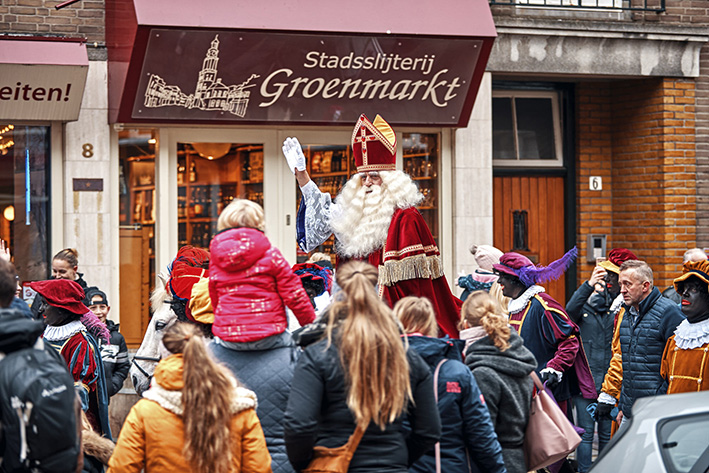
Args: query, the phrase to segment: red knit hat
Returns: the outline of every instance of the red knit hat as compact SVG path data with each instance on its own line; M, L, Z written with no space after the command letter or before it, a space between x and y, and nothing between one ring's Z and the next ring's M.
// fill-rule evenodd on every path
M370 122L366 116L362 114L354 127L352 138L352 146L357 172L378 171L395 171L396 151L396 136L390 125L379 115L375 117L374 122Z
M185 302L185 314L189 320L194 321L189 306L189 300L192 293L193 286L203 278L208 278L209 274L208 269L203 269L209 262L209 252L200 248L187 245L180 248L176 257L168 267L170 278L166 284L166 288L175 298Z
M65 279L51 279L49 280L31 282L30 287L42 296L49 305L65 309L74 314L79 315L83 315L90 311L82 302L85 296L83 289L77 282Z

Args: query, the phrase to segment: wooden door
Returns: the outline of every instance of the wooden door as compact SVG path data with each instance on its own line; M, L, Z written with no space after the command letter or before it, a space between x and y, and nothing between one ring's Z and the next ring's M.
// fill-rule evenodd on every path
M493 179L494 237L494 246L505 252L515 251L528 257L536 264L547 265L565 254L564 234L565 230L564 207L564 178L544 176L498 176ZM565 306L565 277L558 280L542 284L548 294Z
M121 227L120 232L120 332L124 337L129 348L139 348L150 319L150 274L149 257L150 227Z

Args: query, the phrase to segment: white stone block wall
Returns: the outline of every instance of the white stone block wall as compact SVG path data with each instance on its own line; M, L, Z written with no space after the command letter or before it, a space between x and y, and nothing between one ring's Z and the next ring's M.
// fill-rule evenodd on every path
M111 128L108 124L107 75L107 61L90 61L86 85L78 121L66 123L64 133L64 229L63 242L53 242L52 254L66 247L76 248L79 253L79 272L84 273L84 278L89 285L96 285L106 292L110 303L118 302L118 294L111 294L112 283L111 214L111 185L117 185L117 180L111 176L110 167L111 154L110 145ZM73 182L75 178L103 179L103 191L73 191ZM85 157L85 145L90 145L93 156Z
M492 82L490 73L485 73L478 94L468 126L455 131L454 140L453 167L453 233L455 253L454 270L449 276L455 284L460 273L468 274L478 267L469 249L473 244L493 244L493 202L492 151ZM462 292L460 288L456 288L458 294Z

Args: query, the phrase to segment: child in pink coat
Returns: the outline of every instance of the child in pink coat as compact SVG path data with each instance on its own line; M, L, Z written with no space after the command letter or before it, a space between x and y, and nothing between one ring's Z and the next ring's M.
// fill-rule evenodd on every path
M285 306L291 309L301 325L309 324L315 319L315 312L298 276L294 274L289 264L278 249L273 246L264 234L264 214L261 206L248 200L235 199L222 211L217 224L218 232L210 242L210 262L209 291L214 314L213 334L223 340L230 342L251 342L282 333L286 330L288 323Z

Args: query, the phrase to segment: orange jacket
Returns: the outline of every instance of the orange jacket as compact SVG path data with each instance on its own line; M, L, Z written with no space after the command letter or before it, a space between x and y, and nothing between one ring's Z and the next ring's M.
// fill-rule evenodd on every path
M602 391L618 400L620 397L623 375L622 358L620 340L619 335L621 322L625 312L625 308L621 308L618 314L615 324L612 342L612 357L602 385Z
M173 355L162 360L156 369L153 386L131 410L121 430L117 444L109 463L108 473L138 473L143 470L147 473L163 473L179 471L190 472L194 471L184 457L182 450L184 442L184 427L182 417L173 411L181 412L182 366L182 355ZM232 442L233 472L254 473L271 473L271 459L267 449L260 423L255 411L256 401L254 393L243 388L236 388L232 407L231 436Z

